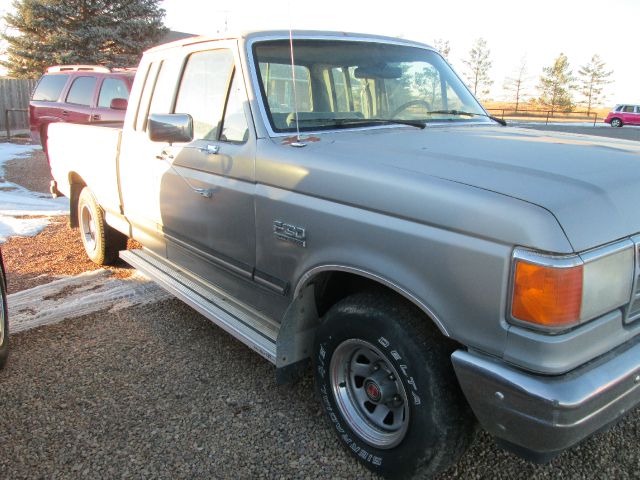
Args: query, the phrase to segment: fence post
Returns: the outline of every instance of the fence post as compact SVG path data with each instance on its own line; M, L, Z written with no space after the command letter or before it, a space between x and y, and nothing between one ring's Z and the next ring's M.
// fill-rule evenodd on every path
M597 118L597 113L594 113L594 121L593 125L594 127L596 126Z
M545 112L547 113L545 124L546 125L548 125L548 123L550 111Z
M5 109L5 123L7 135L7 141L10 141L11 139L11 134L9 120L9 109Z

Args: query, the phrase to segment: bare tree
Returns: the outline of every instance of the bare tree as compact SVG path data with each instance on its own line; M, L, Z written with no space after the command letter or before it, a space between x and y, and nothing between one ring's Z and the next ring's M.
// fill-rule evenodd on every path
M435 47L442 55L447 61L449 60L450 48L450 44L448 40L445 40L440 38L434 40L434 45Z
M469 58L462 61L467 67L467 71L465 75L468 81L468 84L474 95L480 97L488 94L490 86L494 83L489 76L489 71L492 65L490 58L490 51L484 38L478 38L469 53Z
M503 87L506 91L510 92L511 96L515 103L515 111L518 112L519 103L523 98L528 85L527 84L530 79L527 75L527 66L526 55L521 60L519 68L514 72L513 76L506 77Z
M600 59L599 55L595 54L587 64L581 67L578 72L580 76L580 93L584 96L587 107L587 114L589 114L592 106L601 104L606 97L603 93L604 86L610 83L609 77L613 74L613 70L606 70L605 62Z

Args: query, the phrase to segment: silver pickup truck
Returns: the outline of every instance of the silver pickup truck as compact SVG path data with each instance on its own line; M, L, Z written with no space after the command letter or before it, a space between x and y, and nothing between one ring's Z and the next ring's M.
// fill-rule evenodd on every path
M640 206L640 144L506 127L489 116L442 57L427 45L392 38L329 32L259 32L226 39L192 38L146 51L138 69L123 126L50 125L47 148L55 181L52 189L70 198L72 226L78 226L89 258L99 264L115 262L129 236L145 248L121 252L120 256L274 364L278 381L294 380L312 362L319 399L332 428L353 455L371 469L388 477L425 476L452 465L470 442L477 420L501 445L531 459L546 460L618 419L640 401Z

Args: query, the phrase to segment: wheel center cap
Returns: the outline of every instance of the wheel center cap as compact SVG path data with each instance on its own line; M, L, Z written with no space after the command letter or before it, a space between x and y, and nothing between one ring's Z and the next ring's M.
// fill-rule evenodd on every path
M365 391L368 397L371 401L376 403L380 401L382 397L382 392L379 386L373 380L369 379L365 381Z

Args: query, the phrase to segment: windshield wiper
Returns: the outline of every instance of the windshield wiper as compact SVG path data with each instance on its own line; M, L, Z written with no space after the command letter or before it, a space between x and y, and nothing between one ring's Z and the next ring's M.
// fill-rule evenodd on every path
M444 114L460 116L483 116L495 121L503 126L507 126L507 122L504 120L494 116L483 113L467 112L453 109L451 110L440 110L427 112L430 114Z
M391 125L395 124L412 126L417 128L424 129L426 125L425 121L394 119L390 119L342 118L312 118L304 119L300 118L300 123L316 123L327 122L327 125L318 125L318 127L347 126L367 124L380 124Z
M411 126L422 129L426 128L426 124L424 121L414 120L392 119L348 119L342 124L365 124L369 123L378 124L386 124L391 125L395 124Z

